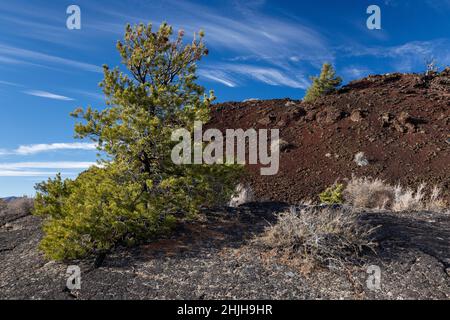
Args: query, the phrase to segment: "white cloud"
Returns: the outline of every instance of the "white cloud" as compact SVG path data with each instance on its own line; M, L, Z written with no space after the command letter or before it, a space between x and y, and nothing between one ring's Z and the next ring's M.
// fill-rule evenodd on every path
M46 152L61 150L96 150L96 143L53 143L51 144L43 144L23 145L14 150L8 150L0 149L0 155L30 155L39 153Z
M184 29L188 36L201 29L205 30L206 34L205 40L211 53L221 51L221 62L208 60L199 71L204 78L217 82L229 87L237 87L243 78L261 81L267 84L303 88L307 87L306 72L310 67L320 67L324 61L334 62L335 58L326 38L310 24L284 15L275 18L262 12L262 8L266 2L262 0L255 0L248 2L236 1L226 5L227 15L218 5L216 8L187 1L168 0L162 3L137 2L133 7L140 8L133 11L117 5L102 13L108 16L104 21L96 21L94 28L107 29L112 31L123 30L123 23L128 22L135 23L141 21L153 21L155 29L161 15L173 25L175 29ZM253 64L258 63L258 70L253 67L251 75L242 74L245 72L225 70L217 65L225 60L230 62L245 61ZM146 16L140 12L150 12ZM96 10L103 10L99 5Z
M34 90L28 90L23 92L25 93L25 94L33 96L51 99L55 100L70 101L75 101L73 100L75 99L64 96L52 93L46 91Z
M237 83L235 79L234 79L229 75L221 71L215 70L200 70L199 72L199 76L225 85L225 86L232 87L236 87Z
M334 58L324 37L311 26L307 25L286 17L272 17L258 11L258 4L250 11L241 10L243 6L236 6L230 8L234 14L226 16L220 10L187 1L168 0L163 8L158 8L153 4L140 4L140 11L148 11L153 13L146 16L137 16L132 13L126 15L117 8L105 11L103 7L102 12L111 16L110 21L96 22L93 28L123 33L123 23L130 22L134 23L139 22L153 21L156 28L160 17L162 16L173 25L175 29L182 29L186 31L186 35L190 35L202 29L206 32L206 41L211 51L226 49L236 56L252 56L266 61L267 63L285 65L285 61L294 55L300 55L305 62L314 61L314 62L333 61ZM166 8L170 6L170 12Z
M94 162L80 162L61 161L57 162L26 162L4 163L0 163L0 177L44 177L53 176L60 172L66 176L76 175L81 170L85 170L93 166L101 166ZM64 171L57 170L51 171L43 171L39 169L60 169ZM77 172L65 171L69 169L78 171Z
M414 41L395 46L386 47L376 46L369 47L359 46L350 46L338 48L342 53L351 57L366 56L383 59L392 65L396 71L406 72L410 72L417 68L425 69L426 61L434 58L440 66L444 66L450 64L450 54L448 50L450 46L450 39L434 39L436 40L422 41Z
M0 170L11 170L34 169L86 169L97 164L94 162L73 162L61 161L59 162L27 162L5 163L0 163Z
M266 1L264 0L248 0L244 1L238 0L234 0L233 2L233 6L240 12L244 14L252 14L258 9L265 5Z
M21 155L26 155L44 152L59 150L96 150L96 143L54 143L52 144L38 144L21 146L14 152Z
M31 63L27 60L36 61L40 63L49 63L53 66L54 64L66 66L77 69L90 72L101 73L103 72L101 67L91 64L69 59L64 58L52 55L42 53L35 51L27 50L22 48L6 45L0 43L0 53L5 56L5 59L9 59L14 60L14 63L22 63L26 64ZM24 60L19 60L19 58L22 59Z
M12 14L10 13L0 14L0 21L5 25L11 26L9 32L13 34L17 37L18 36L26 38L69 46L73 47L78 46L79 42L73 41L73 37L64 32L65 25L61 23L58 19L53 19L52 15L49 11L47 16L39 18L34 15L35 12L43 8L34 8L34 12L29 15L23 15L27 11L21 7L21 10ZM45 23L40 21L45 20Z
M309 84L307 80L303 79L299 79L292 76L286 74L279 70L272 68L260 67L256 66L244 65L232 65L230 69L243 75L248 75L260 81L270 85L279 86L285 86L295 88L303 89L307 88Z
M350 78L354 79L358 79L363 77L366 76L372 72L368 69L368 68L356 66L349 66L342 69L342 74Z
M3 85L17 87L23 87L22 85L12 82L0 80L0 85Z
M57 174L57 172L52 172L32 171L24 171L4 170L0 169L0 177L42 177L53 176Z
M271 63L282 63L292 55L301 55L304 60L332 60L333 58L328 49L327 43L323 36L311 27L303 23L282 17L274 18L266 15L253 8L250 13L239 10L231 17L225 17L221 11L186 1L172 1L174 10L173 15L177 25L181 26L191 33L201 28L206 31L206 39L212 48L225 48L240 55L251 54L262 58Z
M269 85L276 86L284 86L293 88L304 89L309 86L309 82L303 77L298 75L294 75L290 72L277 69L272 67L259 66L244 64L229 63L225 64L219 64L214 66L215 70L209 70L210 80L216 80L210 75L220 74L220 79L215 81L222 82L224 79L234 85L238 82L233 78L240 77L254 79Z
M75 89L66 89L69 91L75 94L79 94L89 98L104 102L105 100L105 96L102 94L88 91Z

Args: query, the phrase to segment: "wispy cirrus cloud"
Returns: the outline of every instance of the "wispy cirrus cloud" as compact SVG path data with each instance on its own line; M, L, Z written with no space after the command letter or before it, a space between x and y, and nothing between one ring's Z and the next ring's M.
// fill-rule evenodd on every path
M89 50L89 45L79 39L83 38L96 38L97 34L93 33L92 31L81 34L70 33L62 19L58 19L50 21L49 17L39 18L33 15L27 16L19 15L14 17L7 14L0 14L0 24L9 25L11 30L10 33L14 35L17 38L31 39L33 41L45 42L59 47L63 47ZM61 18L61 12L57 15ZM51 16L50 11L48 16Z
M217 64L212 68L201 72L200 75L213 81L219 82L231 87L236 87L239 82L237 78L244 79L253 79L272 86L284 86L293 88L304 89L308 87L310 83L305 77L293 74L293 72L289 72L272 67L265 66L233 63L228 63L224 64Z
M4 170L0 169L0 177L44 177L53 176L57 174L59 172L37 171L29 171L31 170L24 171Z
M422 0L420 4L430 8L438 12L439 13L445 14L447 12L446 11L450 10L450 0ZM394 0L384 0L384 5L390 7L398 7L403 6L407 7L413 5L417 5L417 3L408 1Z
M20 146L16 149L12 150L5 150L0 149L0 155L31 155L39 153L56 151L61 150L96 150L97 145L94 143L54 143L50 144L40 144L24 145Z
M281 62L285 58L296 54L301 56L304 61L328 59L334 59L328 48L326 39L310 25L303 24L288 18L275 18L264 14L257 10L246 5L234 5L234 15L225 16L219 9L211 9L211 6L206 6L188 1L169 0L164 2L165 6L155 7L153 3L136 5L140 11L151 11L146 17L139 12L134 13L130 9L128 14L124 14L122 9L112 7L107 10L99 5L96 9L110 15L110 21L98 21L93 27L109 30L115 33L123 33L124 23L129 22L133 23L151 21L156 25L162 16L177 29L184 29L189 35L201 29L206 31L206 39L208 46L215 50L226 49L235 56L252 56L272 62ZM265 1L257 1L257 8L263 5ZM170 7L170 11L166 10Z
M50 99L54 100L69 101L74 101L75 99L68 97L52 93L46 91L34 90L27 90L22 92L26 93L25 94L38 97Z
M63 173L65 175L73 175L78 172L66 171L67 170L77 170L75 171L85 170L97 164L94 162L66 162L62 161L60 162L27 162L5 163L0 163L0 177L45 177L55 175L59 172ZM46 170L39 170L42 169L61 169L65 171L57 170L50 171Z
M94 162L78 162L60 161L58 162L26 162L4 163L0 163L0 170L12 170L33 169L86 169L97 164Z
M26 155L39 153L44 152L60 150L95 150L97 146L95 143L53 143L51 144L41 144L27 145L21 146L14 152L20 155Z
M66 89L69 91L75 94L84 96L85 97L93 99L104 102L105 100L105 96L102 94L84 90L74 89Z
M15 34L26 38L37 39L41 41L63 44L71 44L70 39L64 31L64 25L60 23L59 26L48 23L48 21L44 22L36 21L36 16L19 16L23 11L14 16L10 14L0 14L0 22L5 25L7 24L11 26L11 32ZM31 29L34 32L30 32Z
M266 67L250 65L235 64L226 66L226 69L232 72L240 74L249 76L253 78L269 85L278 86L283 86L302 89L308 88L309 84L308 80L302 76L295 76L292 74L288 74L282 71L275 68Z
M238 86L238 83L236 79L233 79L233 77L225 72L215 69L209 69L205 70L201 70L199 71L199 75L201 78L205 78L212 81L220 83L228 87L232 87L233 88Z
M10 86L15 87L24 87L23 85L16 83L8 81L0 80L0 85Z
M351 66L344 67L341 71L343 75L351 79L357 79L370 74L371 72L371 70L365 67L350 65Z
M106 10L98 4L96 9L111 18L95 22L91 27L103 30L110 30L115 33L122 33L124 23L129 22L133 23L151 21L157 24L161 17L168 21L177 29L184 29L188 36L201 29L206 31L206 42L213 57L199 67L199 75L204 78L232 88L237 87L249 80L271 85L284 86L295 88L303 88L307 86L307 74L306 69L319 67L325 61L333 62L335 58L327 40L312 24L285 16L275 17L264 13L265 0L255 0L243 3L236 1L226 7L228 14L224 14L219 6L215 8L190 1L167 0L161 3L150 3L139 1L133 1L133 7L140 10L127 10L119 6L111 7ZM241 70L230 66L234 63L240 63ZM220 60L214 60L214 55L220 52ZM224 61L230 62L226 68L222 65ZM145 17L141 12L150 12Z
M79 70L97 73L102 73L103 71L101 67L91 64L57 56L29 50L18 47L8 45L0 43L0 54L14 62L15 64L20 63L28 64L33 62L37 62L41 64L50 64L50 66L58 65L65 66ZM38 64L35 65L39 66Z
M7 65L20 65L31 66L35 67L46 68L50 69L51 68L40 64L29 62L22 60L16 59L11 57L0 55L0 63Z
M235 15L224 16L221 11L187 1L169 1L174 8L174 18L177 25L192 32L201 28L207 31L207 42L214 48L225 48L240 55L251 54L273 63L274 58L276 63L281 62L286 58L295 54L301 55L304 60L320 60L324 58L331 59L326 39L310 25L282 17L275 18L262 13L259 8L264 5L264 1L256 1L253 6L246 6L244 11L242 5L236 6Z
M398 71L409 72L416 68L421 67L425 68L426 61L432 59L436 59L439 64L444 66L450 64L450 53L448 49L450 46L450 39L433 39L435 40L423 41L413 41L394 46L352 46L342 47L338 49L343 54L352 57L364 57L362 56L377 58L381 58L390 63Z

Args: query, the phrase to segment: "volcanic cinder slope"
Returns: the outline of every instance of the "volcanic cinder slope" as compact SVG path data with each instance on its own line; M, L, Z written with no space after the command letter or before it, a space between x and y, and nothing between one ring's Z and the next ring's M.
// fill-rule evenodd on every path
M430 75L410 74L391 74L371 76L350 83L336 92L311 103L286 99L276 100L220 103L214 106L212 119L208 127L221 129L278 128L283 141L279 173L274 176L261 176L259 166L249 166L249 182L260 200L284 201L293 204L307 199L316 200L319 193L338 180L348 179L353 175L381 178L392 184L415 187L422 182L440 186L446 199L450 201L450 67L441 72ZM364 152L370 164L361 168L353 161L357 152Z

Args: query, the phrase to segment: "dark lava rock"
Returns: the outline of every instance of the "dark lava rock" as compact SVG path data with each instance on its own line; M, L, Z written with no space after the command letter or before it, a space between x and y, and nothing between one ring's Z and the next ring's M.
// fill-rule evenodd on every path
M191 221L178 226L171 237L132 248L118 248L107 256L99 267L95 268L93 259L65 263L48 262L37 248L41 235L41 219L31 216L7 218L15 228L9 229L0 226L0 299L196 299L450 299L450 278L447 272L450 265L450 215L425 212L412 213L366 212L361 214L361 222L377 228L373 238L378 244L377 252L367 252L362 258L362 265L347 265L344 270L318 268L304 275L298 267L273 257L273 253L251 240L262 234L267 226L276 222L277 213L288 210L288 206L277 203L261 203L242 206L236 209L227 208L205 211L203 221ZM73 291L66 289L68 265L78 265L81 270L81 289ZM366 287L368 268L373 264L381 269L381 289L373 291Z

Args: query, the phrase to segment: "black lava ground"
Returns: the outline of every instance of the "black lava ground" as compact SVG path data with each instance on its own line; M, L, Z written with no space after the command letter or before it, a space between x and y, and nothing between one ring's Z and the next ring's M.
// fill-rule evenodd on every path
M177 229L173 237L132 249L119 249L107 256L100 268L94 268L91 260L71 262L81 267L81 290L71 291L66 289L67 264L46 261L37 248L41 235L41 220L35 217L3 214L0 218L0 299L263 299L450 299L450 214L416 213L395 214L387 212L363 213L363 222L380 226L376 235L379 245L377 253L366 257L364 265L349 267L345 270L319 269L307 275L295 268L275 259L268 258L268 254L251 240L263 231L266 226L276 221L276 213L286 209L284 204L266 203L248 205L235 209L225 208L208 213L202 221L191 222ZM366 285L368 265L379 265L382 271L380 291L370 291Z

